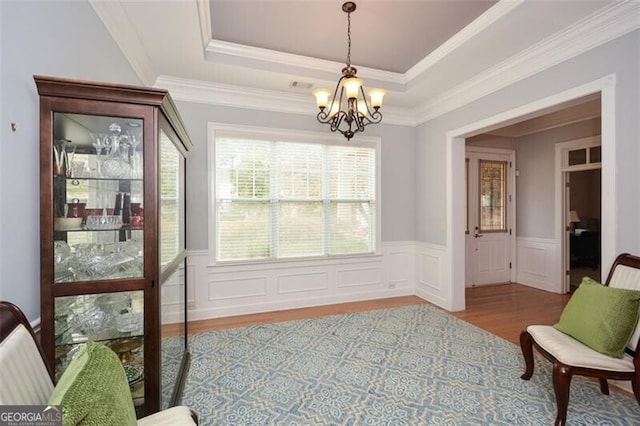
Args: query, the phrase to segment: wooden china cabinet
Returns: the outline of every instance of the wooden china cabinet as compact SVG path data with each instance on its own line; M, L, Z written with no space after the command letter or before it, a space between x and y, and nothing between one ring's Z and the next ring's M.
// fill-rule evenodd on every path
M186 157L192 145L184 125L167 91L158 89L40 76L34 76L40 99L40 135L41 339L46 356L54 369L54 382L58 379L82 343L90 340L102 342L118 353L125 369L138 416L142 416L179 403L189 363L187 340L186 277L186 217L185 184Z

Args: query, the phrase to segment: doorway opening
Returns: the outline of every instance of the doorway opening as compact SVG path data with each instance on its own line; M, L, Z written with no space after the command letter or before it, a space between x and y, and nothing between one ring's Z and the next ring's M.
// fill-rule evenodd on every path
M560 157L556 164L560 164L561 168L563 196L563 216L567 219L563 243L564 263L566 268L565 291L572 292L580 283L584 277L589 277L601 283L601 247L602 191L601 182L602 178L601 147L599 137L592 137L563 143L556 146L556 156Z
M616 238L616 226L615 222L617 201L616 194L615 159L615 75L611 75L574 88L451 131L447 133L447 246L449 290L445 308L456 311L465 309L465 283L466 279L465 250L465 200L463 195L465 186L465 139L477 135L547 113L551 110L559 110L588 96L599 95L601 100L602 181L601 250L601 265L604 270L612 263L615 256ZM553 287L547 290L564 294L566 270L563 261L562 244L566 221L561 208L555 209L553 241L556 248L551 261ZM555 206L562 206L561 194L557 192ZM517 256L512 260L513 268L517 270L519 260Z

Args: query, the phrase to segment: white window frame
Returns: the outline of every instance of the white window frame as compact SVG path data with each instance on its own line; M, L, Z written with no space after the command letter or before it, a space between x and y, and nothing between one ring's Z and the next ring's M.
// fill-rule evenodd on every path
M356 136L347 143L341 135L308 131L252 126L234 125L212 122L208 122L208 182L209 186L208 219L208 239L209 265L228 265L274 263L286 263L299 261L312 262L328 262L348 258L362 258L376 256L380 256L381 244L381 142L380 137L364 136ZM216 224L216 173L215 166L216 162L215 141L218 136L233 134L243 137L286 142L307 143L330 145L345 145L371 148L375 150L375 167L376 171L375 188L376 193L375 212L374 253L324 256L320 257L305 257L293 259L283 259L228 261L217 261Z

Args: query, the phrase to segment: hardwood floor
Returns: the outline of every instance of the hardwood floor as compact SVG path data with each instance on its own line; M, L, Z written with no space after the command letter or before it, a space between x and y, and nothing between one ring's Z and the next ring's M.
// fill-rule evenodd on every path
M466 311L452 313L453 315L514 343L519 344L519 334L528 324L554 324L558 320L563 309L570 298L570 294L559 294L543 291L519 284L511 283L512 284L491 285L466 289Z
M556 322L570 295L565 295L550 293L518 284L503 284L466 289L466 311L451 313L461 319L473 324L516 344L519 342L519 334L526 325L534 323L541 324L552 324ZM221 318L193 322L189 322L189 333L196 333L205 331L248 326L263 323L269 323L321 316L378 309L424 303L429 303L415 296L392 298L289 310Z

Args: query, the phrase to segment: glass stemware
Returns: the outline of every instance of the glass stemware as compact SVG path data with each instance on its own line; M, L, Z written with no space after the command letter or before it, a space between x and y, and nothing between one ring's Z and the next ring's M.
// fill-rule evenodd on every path
M132 150L132 159L131 163L132 169L132 178L141 178L143 174L142 153L137 150L137 147L141 144L142 140L142 131L134 133L127 131L128 140Z
M96 133L90 133L91 140L94 147L96 151L96 171L97 177L102 177L101 168L101 161L102 163L101 156L102 150L106 147L105 142L105 138L102 134Z

